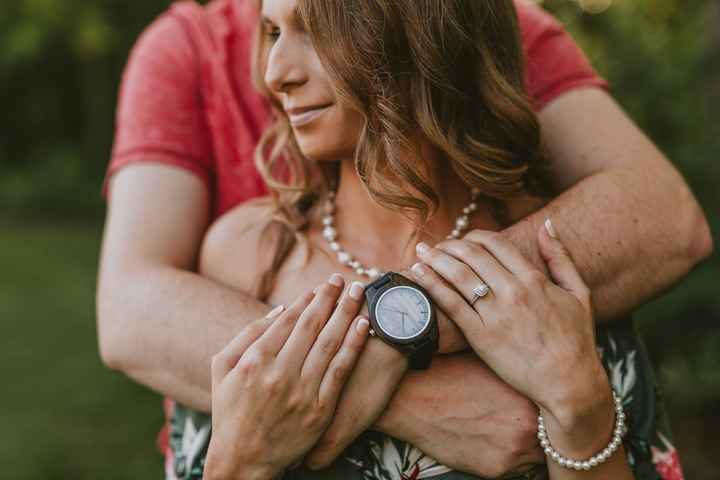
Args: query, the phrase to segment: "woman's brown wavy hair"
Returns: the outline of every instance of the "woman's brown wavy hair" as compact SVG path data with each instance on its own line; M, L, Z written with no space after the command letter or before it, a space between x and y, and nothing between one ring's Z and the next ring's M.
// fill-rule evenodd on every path
M540 146L540 126L524 88L524 62L514 2L505 0L298 0L298 14L334 87L338 101L360 112L365 120L355 151L355 167L373 199L390 209L419 213L419 228L441 201L432 178L418 172L441 173L450 167L468 187L477 187L492 203L501 225L509 220L502 215L504 200L521 193L544 197L550 193ZM256 165L270 189L276 211L268 229L280 234L280 247L268 271L275 273L308 222L309 207L325 194L338 169L328 161L320 165L302 155L296 143L287 116L264 82L267 53L266 37L259 24L252 52L252 77L254 85L272 104L274 122L263 134L255 152ZM440 164L428 165L419 150L419 136L426 138L437 152ZM263 291L269 288L272 275L265 277ZM255 0L259 12L263 0Z

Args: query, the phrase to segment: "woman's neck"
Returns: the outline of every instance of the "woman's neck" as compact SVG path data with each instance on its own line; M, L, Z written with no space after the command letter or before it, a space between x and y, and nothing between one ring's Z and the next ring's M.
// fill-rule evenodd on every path
M442 176L435 176L436 180L433 187L439 195L440 201L438 208L421 231L417 229L418 222L416 218L389 209L375 202L371 197L355 170L354 163L350 160L341 161L340 177L336 199L335 223L339 237L339 241L344 248L363 263L383 269L398 268L407 268L416 259L414 245L420 241L434 244L444 239L451 231L464 206L469 203L470 195L469 189L452 172Z

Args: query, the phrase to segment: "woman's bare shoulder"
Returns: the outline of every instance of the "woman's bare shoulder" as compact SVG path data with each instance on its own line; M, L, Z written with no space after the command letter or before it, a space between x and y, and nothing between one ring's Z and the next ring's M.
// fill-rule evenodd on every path
M265 269L269 266L276 248L273 244L273 235L268 228L274 209L271 199L266 196L242 204L223 214L208 229L202 243L198 264L198 273L227 286L252 294L257 294L259 287L259 279Z

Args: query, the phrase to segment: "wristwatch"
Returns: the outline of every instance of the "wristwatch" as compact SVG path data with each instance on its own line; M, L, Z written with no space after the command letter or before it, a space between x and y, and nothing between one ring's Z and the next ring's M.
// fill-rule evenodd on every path
M365 290L370 322L370 334L379 338L389 345L408 356L410 369L427 369L439 345L439 338L435 307L429 295L421 286L400 274L393 272L388 272L366 286Z

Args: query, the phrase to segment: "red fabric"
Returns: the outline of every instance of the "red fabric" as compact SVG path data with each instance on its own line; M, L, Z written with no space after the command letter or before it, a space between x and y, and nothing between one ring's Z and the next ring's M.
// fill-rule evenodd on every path
M213 201L213 218L218 216L239 203L267 191L253 165L252 152L269 117L269 105L251 86L249 48L257 14L248 0L215 0L204 8L190 2L176 3L147 28L132 50L122 79L117 110L114 147L103 187L103 195L107 195L107 179L122 166L138 162L158 162L175 166L194 173L207 185ZM584 55L558 21L538 7L523 0L516 0L523 44L527 59L526 87L538 110L565 91L582 86L608 87L607 82L598 76Z
M253 151L263 129L269 120L269 104L251 87L249 55L251 36L258 14L248 0L215 0L203 8L191 2L177 2L147 28L132 50L122 79L117 110L114 148L103 186L103 196L107 196L107 183L112 174L124 166L139 162L158 162L194 172L206 185L212 197L214 218L240 203L267 192L253 162ZM538 110L565 91L583 86L591 86L607 89L608 83L597 75L585 56L559 22L540 8L523 0L516 0L523 45L526 56L526 87ZM164 428L158 440L162 450L167 449L167 433Z

